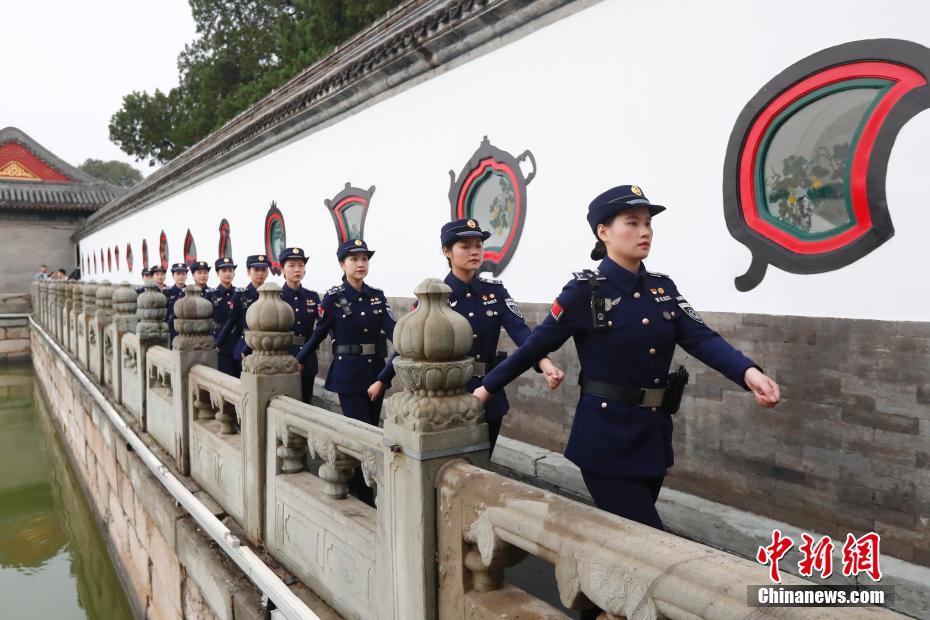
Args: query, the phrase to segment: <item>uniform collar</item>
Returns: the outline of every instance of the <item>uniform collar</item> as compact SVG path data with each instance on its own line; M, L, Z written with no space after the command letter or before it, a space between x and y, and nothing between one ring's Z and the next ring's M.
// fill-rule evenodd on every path
M289 296L293 297L297 296L299 289L293 289L285 282L282 287L282 293L286 294Z
M460 298L467 292L471 290L473 291L476 278L471 281L472 282L466 283L458 278L450 271L444 280L444 281L452 290L452 295L456 298Z
M641 263L638 273L632 273L608 257L603 259L598 268L600 274L606 276L610 281L619 286L622 292L626 294L630 294L640 286L647 272L643 263Z
M369 288L367 284L363 282L361 290L357 290L351 285L347 281L343 281L341 287L345 295L350 302L353 302L365 295L369 295Z

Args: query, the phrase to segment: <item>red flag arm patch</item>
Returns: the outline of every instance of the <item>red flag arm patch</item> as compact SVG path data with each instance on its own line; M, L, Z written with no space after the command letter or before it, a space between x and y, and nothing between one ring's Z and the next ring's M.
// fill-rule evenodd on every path
M550 310L550 315L558 322L561 318L564 313L564 310L557 298L553 303Z

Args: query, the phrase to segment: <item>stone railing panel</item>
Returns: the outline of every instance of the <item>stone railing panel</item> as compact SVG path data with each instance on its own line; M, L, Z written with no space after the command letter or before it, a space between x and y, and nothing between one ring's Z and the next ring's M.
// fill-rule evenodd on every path
M143 406L146 380L146 375L138 336L133 333L127 333L122 336L120 343L120 353L119 357L120 367L120 399L122 403L134 416L140 422L141 428L145 428L144 410Z
M171 352L161 346L153 346L147 350L145 360L145 428L172 457L176 458L180 450L174 403L174 381L175 371Z
M190 421L188 426L190 434L190 474L224 509L227 513L242 524L245 516L244 500L245 494L243 470L244 466L242 437L239 433L244 396L242 392L240 380L203 365L196 365L191 368L188 379Z
M384 536L386 512L372 508L347 493L347 483L356 467L361 467L367 485L377 488L384 475L383 433L380 429L284 396L276 396L268 405L268 429L265 534L265 547L296 575L346 618L395 618L391 597L394 576L390 559L389 545ZM317 476L308 469L308 458L321 461Z

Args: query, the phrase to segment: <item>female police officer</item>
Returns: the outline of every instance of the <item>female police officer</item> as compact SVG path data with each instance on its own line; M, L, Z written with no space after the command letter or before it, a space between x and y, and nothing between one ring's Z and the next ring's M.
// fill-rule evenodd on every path
M378 425L383 395L371 400L366 392L384 367L387 348L385 338L392 338L395 325L395 320L383 291L371 287L364 283L373 251L369 250L364 240L348 240L338 247L337 257L344 272L343 283L328 290L320 307L320 316L314 332L296 358L301 362L313 353L325 337L331 334L333 342L333 360L330 366L325 385L326 389L337 393L344 415L374 425Z
M529 337L531 333L517 305L500 281L476 276L484 258L483 242L489 238L491 233L481 229L477 221L469 218L452 221L442 227L440 237L443 253L449 263L450 271L444 281L451 288L450 305L470 323L473 334L473 343L468 355L475 359L475 375L466 387L471 391L481 385L482 378L505 356L497 351L501 328L505 329L516 345L522 345ZM485 419L488 424L490 447L492 453L499 433L503 417L510 410L505 391L501 390L491 397L485 407ZM394 377L393 364L388 364L368 392L372 398L377 398ZM539 368L549 377L558 378L555 387L564 375L547 357L539 361Z
M302 403L311 404L318 366L315 351L299 356L307 339L313 333L321 299L316 291L304 288L301 283L305 275L308 258L302 248L290 247L282 250L278 257L286 281L281 291L281 299L294 310L293 339L288 352L297 358L300 364L302 395Z
M574 338L581 366L581 393L565 453L566 457L580 467L585 483L598 508L661 529L662 524L654 505L668 467L673 464L671 415L677 408L674 384L683 384L668 374L676 344L742 387L752 390L759 405L772 408L779 401L779 387L751 361L705 324L667 275L647 272L641 261L648 256L652 240L651 218L666 208L651 204L637 186L623 185L607 191L590 203L587 219L598 240L591 258L603 259L596 271L577 272L555 300L549 315L517 351L485 377L483 385L473 393L484 401L542 357L561 346L570 337Z

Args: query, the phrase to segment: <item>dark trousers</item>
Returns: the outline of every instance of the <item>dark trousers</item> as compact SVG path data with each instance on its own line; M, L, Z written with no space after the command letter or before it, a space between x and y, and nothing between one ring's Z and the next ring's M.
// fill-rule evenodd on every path
M623 478L595 473L587 470L582 470L583 479L597 507L608 512L664 531L663 523L654 507L664 480L664 476L640 479ZM595 620L602 611L596 608L581 610L580 620Z
M240 377L241 371L241 363L233 357L234 355L220 352L218 356L217 368L219 371L237 378Z
M640 479L623 478L595 473L587 470L582 470L583 479L597 507L608 512L664 531L663 523L654 507L664 480L664 476Z
M302 402L306 404L312 404L312 398L315 385L315 374L301 374Z
M347 416L378 427L383 399L383 394L374 401L370 400L367 393L355 394L347 394L339 393L339 399L343 414ZM364 477L359 466L349 481L349 491L353 495L370 506L374 507L374 490L365 484Z
M380 397L373 401L369 399L368 394L364 393L339 394L339 399L343 414L354 419L367 423L378 427L383 400L383 392Z
M501 428L503 417L487 421L489 438L490 445L489 450L489 456L493 454L493 451L497 441Z

